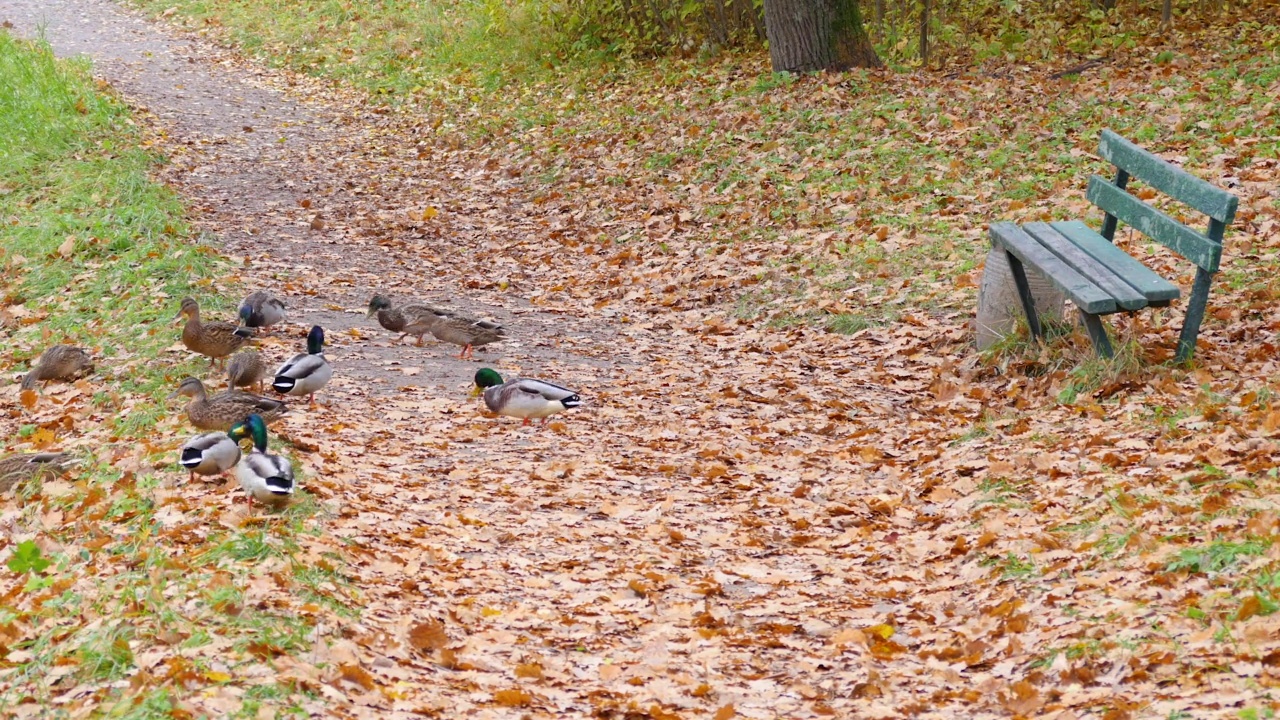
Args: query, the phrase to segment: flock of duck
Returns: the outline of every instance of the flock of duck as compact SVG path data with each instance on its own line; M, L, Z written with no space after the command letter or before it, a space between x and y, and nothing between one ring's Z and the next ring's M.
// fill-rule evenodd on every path
M293 466L288 459L268 452L267 425L288 413L288 403L246 390L252 386L261 393L268 367L259 351L244 347L286 319L286 307L280 299L265 291L256 291L245 298L238 308L238 322L202 321L197 300L184 297L175 320L185 318L181 341L191 351L210 358L210 368L225 362L227 390L210 395L199 378L186 376L169 398L185 396L190 399L184 410L192 425L205 432L188 439L180 449L179 464L194 476L220 476L232 469L250 504L254 499L274 509L282 509L292 498L295 487ZM413 335L421 346L425 335L462 347L459 358L473 357L475 349L507 338L503 326L432 305L412 304L395 307L387 297L374 294L366 312L388 330L401 333L397 341ZM506 381L492 368L482 368L475 373L473 395L482 395L486 406L495 414L521 418L526 426L533 419L541 419L582 404L578 393L542 379L520 378ZM333 378L333 368L323 354L325 331L317 324L307 334L307 350L282 363L272 376L271 389L285 397L307 397L314 407L316 394ZM22 390L34 390L42 380L76 380L95 371L92 356L81 348L63 344L48 348L22 380ZM20 453L0 458L0 492L29 477L61 474L77 462L69 454L55 453ZM241 448L246 439L250 444L247 452Z

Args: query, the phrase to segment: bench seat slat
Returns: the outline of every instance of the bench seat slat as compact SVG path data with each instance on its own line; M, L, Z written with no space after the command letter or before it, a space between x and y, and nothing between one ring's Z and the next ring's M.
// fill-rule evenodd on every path
M1040 272L1054 285L1067 295L1080 310L1093 314L1105 314L1115 312L1117 307L1114 298L1068 265L1015 224L1008 222L991 223L989 232L993 242L1006 249L1026 265Z
M1104 211L1113 215L1154 240L1177 252L1198 266L1210 272L1217 272L1223 247L1197 232L1189 228L1117 187L1102 177L1095 175L1089 179L1087 198Z
M1231 224L1238 204L1238 197L1169 163L1110 130L1103 130L1099 147L1099 154L1114 165L1171 197L1227 225Z
M1119 276L1145 296L1149 305L1164 304L1181 296L1179 288L1148 268L1140 261L1121 250L1081 221L1051 222L1052 227L1085 252L1107 266Z
M1105 264L1086 253L1047 223L1033 222L1022 225L1024 230L1069 265L1109 294L1115 301L1119 308L1125 310L1137 310L1147 306L1147 298Z

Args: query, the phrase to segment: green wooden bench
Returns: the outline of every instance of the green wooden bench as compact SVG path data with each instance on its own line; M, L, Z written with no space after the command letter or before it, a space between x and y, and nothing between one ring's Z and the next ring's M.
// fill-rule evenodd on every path
M1098 354L1111 358L1113 350L1099 316L1167 305L1181 295L1178 288L1111 243L1120 220L1195 264L1197 269L1177 350L1179 362L1191 358L1206 308L1211 281L1221 262L1223 233L1232 221L1238 204L1237 197L1181 170L1107 129L1101 135L1099 154L1118 169L1113 182L1096 175L1090 178L1086 197L1105 213L1100 234L1079 221L1022 224L994 222L988 231L994 248L1004 249L1032 335L1041 337L1041 329L1025 273L1026 266L1040 273L1067 296L1078 309ZM1131 176L1210 217L1206 234L1189 228L1124 190Z

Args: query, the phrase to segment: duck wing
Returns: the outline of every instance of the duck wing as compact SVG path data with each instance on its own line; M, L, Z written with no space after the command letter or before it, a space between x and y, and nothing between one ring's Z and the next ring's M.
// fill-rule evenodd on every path
M548 401L559 401L578 400L579 396L575 391L556 384L541 380L528 378L513 381L515 391L531 397L536 395ZM566 407L573 407L566 402Z
M273 389L280 393L297 395L315 392L324 386L332 378L333 369L322 354L300 354L281 366L276 375L272 384Z

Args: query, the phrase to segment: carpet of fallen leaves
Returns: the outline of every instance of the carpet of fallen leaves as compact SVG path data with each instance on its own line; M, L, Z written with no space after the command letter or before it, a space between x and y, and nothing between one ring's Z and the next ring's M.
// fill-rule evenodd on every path
M704 107L692 90L661 88L690 115L654 116L630 141L540 128L481 141L431 129L431 119L372 107L360 96L200 45L193 59L282 94L330 123L328 135L298 133L270 153L246 144L283 126L214 131L154 119L157 143L174 159L164 178L182 188L243 271L224 282L280 286L297 313L277 355L298 346L309 317L332 320L336 377L323 405L281 422L319 507L288 561L269 559L250 570L239 613L264 608L293 613L313 627L306 650L139 634L127 683L134 692L169 687L185 714L220 716L241 712L255 685L278 681L310 713L329 716L880 717L1214 717L1267 709L1280 674L1280 563L1275 388L1278 162L1269 130L1205 129L1201 148L1156 146L1242 198L1193 369L1168 367L1181 310L1116 320L1122 336L1141 342L1141 367L1061 400L1079 376L1060 360L1083 336L987 361L971 348L976 271L946 272L962 257L981 256L985 224L996 218L1084 216L1082 164L1051 194L1010 207L997 173L946 205L958 251L918 257L911 248L937 239L882 226L877 214L919 212L923 201L883 187L806 198L826 224L781 226L772 238L734 232L772 223L767 197L778 190L762 177L724 191L645 162L658 148L697 135L699 127L739 128L761 120L746 103ZM372 288L486 309L511 325L517 340L489 355L500 370L550 377L582 391L587 406L536 430L487 416L464 395L477 364L452 362L444 346L396 348L356 313ZM906 111L866 130L868 142L920 142L946 151L982 125L1034 130L1039 97L1066 94L1084 106L1101 94L1139 93L1169 72L1192 76L1215 66L1207 52L1173 68L1117 59L1090 83L1046 80L1043 68L1014 69L1004 77L858 76L906 98L931 93L953 118L946 130ZM253 527L221 487L190 487L163 455L101 457L164 478L154 491L157 546L199 552L208 527ZM774 323L736 311L743 295L767 288L786 312L807 317L891 305L896 320L841 336L815 323ZM771 103L803 103L835 119L860 99L841 76L806 78L771 90ZM810 282L814 266L847 262L841 246L879 242L884 261L845 270L847 283ZM318 564L342 579L318 602L299 593L283 566ZM240 171L274 178L272 210L245 212L263 187L227 181ZM28 534L95 515L22 513ZM1276 79L1238 94L1274 119ZM50 395L72 409L100 388L76 386ZM94 688L59 688L58 703L83 709ZM1187 270L1154 251L1150 261L1189 288ZM780 145L742 139L743 163ZM175 416L164 436L167 451L187 430ZM817 171L812 155L793 157L795 174ZM1079 158L1091 154L1097 135L1080 135ZM895 267L899 255L923 264L914 272ZM1172 133L1182 118L1158 115ZM540 181L556 165L557 184Z

